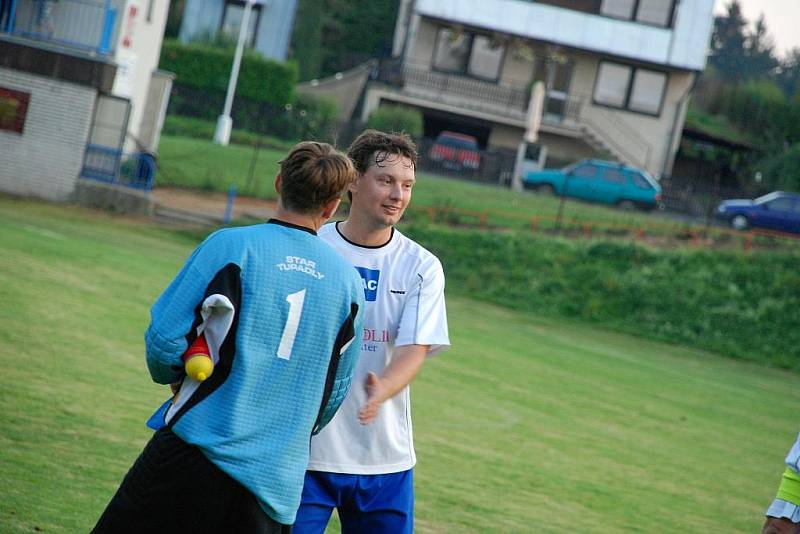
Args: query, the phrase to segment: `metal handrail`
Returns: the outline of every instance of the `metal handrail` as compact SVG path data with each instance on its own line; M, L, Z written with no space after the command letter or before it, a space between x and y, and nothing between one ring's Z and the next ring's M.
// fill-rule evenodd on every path
M598 116L603 120L603 124L599 124L585 113L585 107L592 99L585 95L578 96L580 104L578 121L594 135L632 163L646 168L649 164L652 150L652 145L641 137L640 133L601 107L593 106L593 115ZM633 145L635 153L626 147ZM617 139L624 138L624 144Z

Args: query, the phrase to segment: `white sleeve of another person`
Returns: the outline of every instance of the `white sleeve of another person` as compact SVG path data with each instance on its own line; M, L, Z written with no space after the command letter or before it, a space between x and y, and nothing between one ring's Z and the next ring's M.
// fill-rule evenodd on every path
M437 258L431 257L422 261L415 273L414 279L406 296L406 302L399 325L395 346L412 345L430 345L429 356L435 354L450 345L448 330L444 292L445 280L441 264Z

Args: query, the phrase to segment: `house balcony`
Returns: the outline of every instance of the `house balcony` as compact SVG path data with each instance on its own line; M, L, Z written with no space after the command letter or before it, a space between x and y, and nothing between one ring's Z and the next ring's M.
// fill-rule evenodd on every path
M530 98L530 88L520 85L494 83L466 76L432 70L420 66L392 64L382 64L377 80L402 95L444 110L457 110L456 113L469 115L525 129L528 105ZM545 95L543 121L550 126L578 132L578 118L582 99L558 95L554 93Z
M385 63L380 67L375 81L382 83L381 90L390 99L404 104L434 109L525 129L531 90L524 86L488 82L461 75L435 71L420 66ZM597 150L627 164L647 168L652 165L653 145L613 110L593 105L590 94L566 94L556 91L546 91L544 100L540 132L582 139Z
M91 56L109 56L114 53L115 29L117 25L117 9L110 0L9 0L0 9L0 39L22 45L34 47L49 48L59 51Z

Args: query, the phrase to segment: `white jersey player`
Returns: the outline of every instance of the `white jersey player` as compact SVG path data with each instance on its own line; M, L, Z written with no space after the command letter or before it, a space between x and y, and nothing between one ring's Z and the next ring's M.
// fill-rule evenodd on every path
M353 385L338 414L324 430L312 439L309 466L294 532L324 532L333 508L337 508L343 532L413 532L413 467L416 462L411 423L409 386L428 356L449 345L444 295L444 275L439 259L394 228L408 205L415 180L416 148L408 137L368 130L355 139L348 152L359 175L350 188L352 205L347 221L325 226L320 232L321 237L355 266L362 278L365 295L365 318L360 360L353 378Z

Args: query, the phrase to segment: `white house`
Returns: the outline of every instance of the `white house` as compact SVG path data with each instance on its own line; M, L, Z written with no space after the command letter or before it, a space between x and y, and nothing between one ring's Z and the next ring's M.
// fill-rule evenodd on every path
M112 178L119 167L123 152L155 152L172 77L157 70L169 2L152 0L9 0L0 11L0 191L61 201L72 197L80 175Z
M664 175L670 174L685 116L689 94L697 74L704 69L713 23L713 0L402 0L396 25L393 53L401 60L401 73L394 83L373 83L368 90L362 118L383 102L419 107L423 113L427 135L445 128L475 135L484 146L516 149L523 135L531 85L540 79L547 87L539 140L548 147L551 160L566 161L599 154Z

